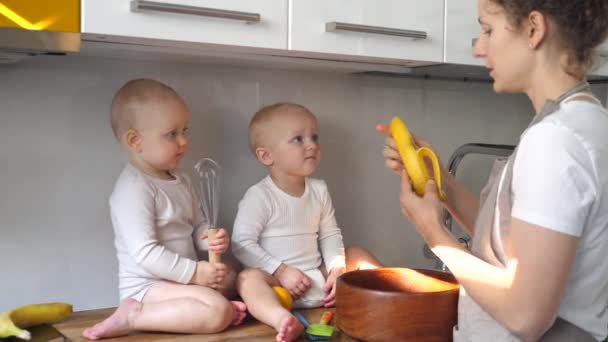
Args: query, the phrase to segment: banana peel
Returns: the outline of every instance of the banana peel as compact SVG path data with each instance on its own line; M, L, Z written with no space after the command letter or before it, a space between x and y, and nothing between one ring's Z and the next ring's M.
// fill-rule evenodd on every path
M392 118L389 127L390 133L396 143L398 151L415 192L420 196L424 195L426 185L430 177L424 158L426 157L431 160L438 194L441 201L445 201L446 197L441 188L441 182L439 165L438 160L433 150L427 147L416 148L407 128L401 119L397 116Z
M72 313L72 305L65 303L44 303L42 304L34 304L28 305L0 313L0 338L5 338L14 336L21 339L28 340L31 338L31 333L24 329L41 324L57 322L64 319Z

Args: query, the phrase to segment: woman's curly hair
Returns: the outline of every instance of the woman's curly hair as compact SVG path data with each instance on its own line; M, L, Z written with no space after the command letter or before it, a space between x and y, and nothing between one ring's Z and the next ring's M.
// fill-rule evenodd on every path
M608 33L608 0L489 0L504 9L511 23L518 27L526 16L533 11L537 11L551 18L555 23L559 38L564 47L572 53L571 57L576 64L586 70L593 64L595 49L606 40Z

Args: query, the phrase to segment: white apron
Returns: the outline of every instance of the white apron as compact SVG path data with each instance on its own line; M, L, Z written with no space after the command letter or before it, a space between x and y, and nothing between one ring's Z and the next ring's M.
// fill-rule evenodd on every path
M474 235L472 239L471 252L476 256L495 266L506 267L506 257L503 243L508 240L512 206L512 196L511 185L513 169L517 148L509 158L498 158L494 163L487 184L480 194L480 210L476 221ZM454 327L453 338L454 342L487 342L520 341L520 339L512 334L489 315L467 294L465 289L461 287L458 306L458 325ZM585 342L597 342L589 333L558 317L553 325L542 337L539 341L548 342L564 342L568 341ZM566 102L574 97L583 96L591 98L599 103L593 96L586 92L590 90L588 82L580 82L561 96L555 101L549 100L545 103L541 111L533 119L528 128L539 122L559 109L562 102Z

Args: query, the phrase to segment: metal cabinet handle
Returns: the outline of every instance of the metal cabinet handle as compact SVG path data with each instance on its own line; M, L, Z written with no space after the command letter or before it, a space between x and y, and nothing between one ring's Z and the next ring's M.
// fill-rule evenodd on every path
M418 39L427 39L427 33L423 31L408 30L374 26L347 23L339 22L327 22L325 28L327 32L331 32L340 30L344 31L348 31L368 33L395 36L411 38Z
M242 21L244 21L251 24L260 22L261 18L260 14L256 13L243 12L201 7L165 3L152 1L140 0L131 0L130 7L131 11L136 12L147 10L172 13L184 14L218 18Z
M479 38L472 38L471 46L474 47L476 44Z

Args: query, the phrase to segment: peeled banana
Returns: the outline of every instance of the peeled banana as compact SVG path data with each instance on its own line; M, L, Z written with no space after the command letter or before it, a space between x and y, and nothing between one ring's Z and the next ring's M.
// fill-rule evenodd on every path
M437 158L433 150L427 147L421 147L416 149L412 139L407 128L401 119L397 116L392 118L389 127L390 133L396 143L400 155L415 191L419 196L423 196L426 184L430 178L425 162L424 157L428 157L432 162L433 170L437 187L437 192L441 201L443 201L447 198L441 189L441 183L439 166Z
M34 304L21 307L1 313L0 314L0 338L5 338L13 336L26 340L31 338L30 332L23 329L45 323L53 323L62 320L72 313L72 305L65 303L46 303L42 304Z

